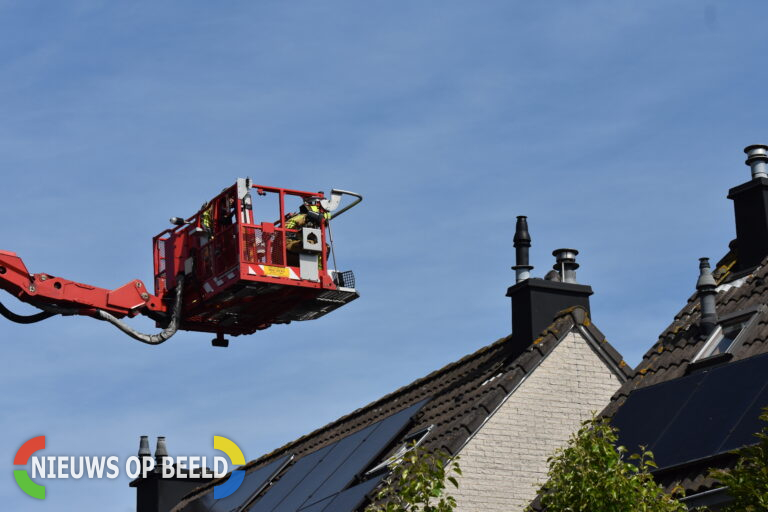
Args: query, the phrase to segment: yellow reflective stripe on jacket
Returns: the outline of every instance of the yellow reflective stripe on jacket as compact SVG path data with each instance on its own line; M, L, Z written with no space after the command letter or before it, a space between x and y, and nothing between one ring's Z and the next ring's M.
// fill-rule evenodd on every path
M213 222L212 217L212 208L209 207L209 208L205 210L202 214L201 219L201 223L204 227L208 229L212 229Z
M297 229L305 224L306 220L306 214L299 214L295 215L286 221L285 226L286 229Z

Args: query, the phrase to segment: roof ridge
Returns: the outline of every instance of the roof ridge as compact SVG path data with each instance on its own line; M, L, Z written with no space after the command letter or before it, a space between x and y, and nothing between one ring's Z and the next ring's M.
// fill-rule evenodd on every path
M511 334L491 343L455 361L449 363L440 368L401 387L353 411L279 447L246 464L246 469L255 465L281 452L289 450L293 446L322 432L344 423L357 416L361 416L370 411L375 410L378 405L391 401L400 395L404 395L432 380L436 380L440 376L472 360L477 358L513 340Z
M257 465L262 461L281 453L302 442L332 428L375 409L380 405L391 401L397 397L408 393L448 372L514 340L514 335L510 334L491 343L446 365L395 390L365 405L275 449L248 463L246 468ZM521 352L515 356L513 360L504 364L505 371L513 369L511 365L521 356L532 349L550 332L557 337L561 334L553 328L556 323L566 317L570 316L574 326L579 325L589 326L593 325L586 309L581 306L573 306L557 312L551 323ZM627 364L622 360L615 361L621 368L621 363ZM437 396L442 393L436 393L432 396ZM607 343L607 339L599 340Z

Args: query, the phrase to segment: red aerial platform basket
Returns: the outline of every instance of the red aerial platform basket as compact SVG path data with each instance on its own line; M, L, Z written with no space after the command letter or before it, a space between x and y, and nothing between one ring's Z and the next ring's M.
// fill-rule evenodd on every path
M330 199L318 193L255 185L248 179L238 179L236 183L205 204L196 214L186 219L175 217L171 220L174 225L153 238L154 274L154 294L149 294L141 280L133 281L115 290L106 290L44 274L30 275L19 257L12 253L0 251L0 287L44 311L26 318L13 314L0 304L0 313L12 320L29 323L57 314L81 314L109 321L134 338L153 344L161 343L179 330L217 333L214 345L227 346L225 335L249 334L273 325L318 318L358 298L352 271L339 272L329 264L334 251L329 221L363 200L357 193L333 189ZM140 314L153 318L164 331L155 335L144 335L127 326L120 318ZM355 197L353 202L339 209L343 194Z

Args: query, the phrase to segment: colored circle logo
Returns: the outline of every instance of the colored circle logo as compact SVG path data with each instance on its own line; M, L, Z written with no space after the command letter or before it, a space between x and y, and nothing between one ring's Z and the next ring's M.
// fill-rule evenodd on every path
M232 464L236 466L243 466L245 463L245 458L240 448L233 442L227 438L219 436L214 436L214 448L223 452L228 456ZM214 487L214 499L221 499L229 496L235 492L243 482L245 474L245 470L233 470L230 475L227 481Z
M31 497L38 499L45 499L45 487L34 483L26 470L14 470L14 477L21 490ZM39 436L26 441L17 452L14 459L14 465L26 465L34 452L45 449L45 436Z

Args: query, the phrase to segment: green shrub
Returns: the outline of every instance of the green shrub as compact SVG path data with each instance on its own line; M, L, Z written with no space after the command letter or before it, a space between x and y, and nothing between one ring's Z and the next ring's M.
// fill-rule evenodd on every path
M446 484L450 483L453 487L458 488L457 475L461 475L457 457L453 458L443 451L430 452L422 447L413 445L400 460L391 465L391 473L385 480L382 488L377 494L375 503L366 507L366 512L452 512L456 506L456 499L446 493Z
M682 489L677 487L667 494L662 487L655 482L650 472L655 466L653 454L645 449L639 454L627 455L626 447L616 446L617 432L606 420L594 418L583 423L579 431L572 436L567 447L558 450L548 460L549 465L548 482L540 489L541 503L547 512L679 512L684 512L688 508L676 499L682 495Z
M768 510L768 424L755 434L758 440L756 445L744 447L735 452L740 456L736 465L731 471L713 470L711 474L724 485L728 487L728 492L734 501L726 510L732 511L755 512ZM760 417L762 421L768 422L768 408L766 407Z

